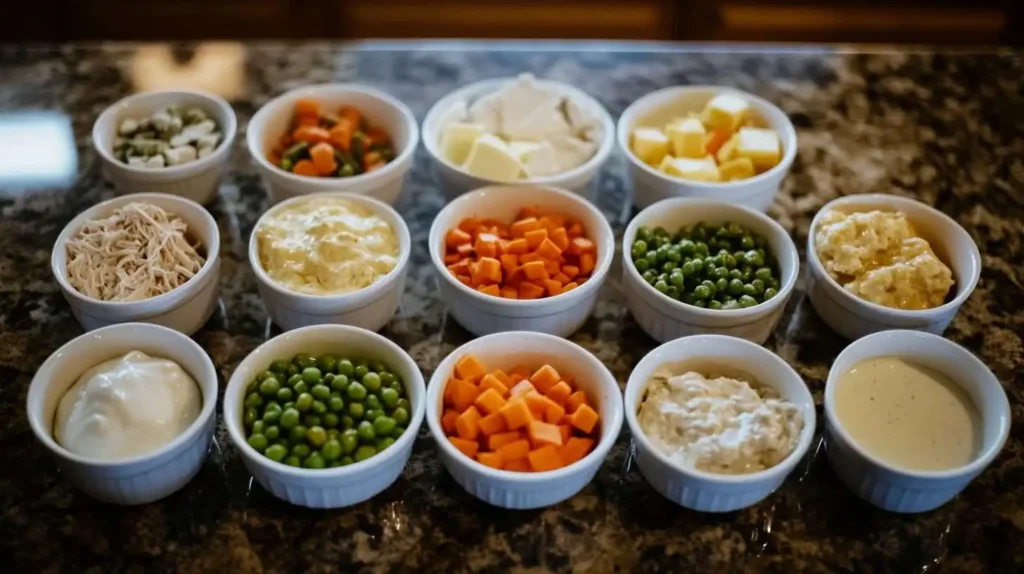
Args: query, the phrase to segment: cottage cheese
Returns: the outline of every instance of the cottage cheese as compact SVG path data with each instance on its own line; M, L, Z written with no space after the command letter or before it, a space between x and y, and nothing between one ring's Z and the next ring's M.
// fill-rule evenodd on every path
M951 271L935 254L926 240L919 237L903 213L875 211L856 213L847 213L831 210L823 215L815 231L815 249L819 259L829 274L847 290L865 300L888 307L907 310L921 310L941 306L954 282Z
M646 437L673 462L681 467L722 474L747 474L770 468L781 462L793 451L804 424L802 412L794 405L783 400L760 395L749 383L724 377L710 379L697 372L688 372L678 375L656 374L648 385L638 413L638 421Z

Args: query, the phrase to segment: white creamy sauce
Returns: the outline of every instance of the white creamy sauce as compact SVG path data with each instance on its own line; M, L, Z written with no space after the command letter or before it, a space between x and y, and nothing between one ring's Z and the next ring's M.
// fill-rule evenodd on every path
M198 418L202 405L202 396L197 384L176 362L151 357L140 351L132 351L123 356L100 364L85 372L61 399L54 420L54 439L70 452L86 457L107 460L120 459L144 454L158 449L184 432Z
M894 466L908 470L947 470L967 465L975 456L979 447L981 435L976 407L960 386L941 373L895 357L880 357L861 362L839 379L835 392L835 407L838 421L856 443L870 454Z

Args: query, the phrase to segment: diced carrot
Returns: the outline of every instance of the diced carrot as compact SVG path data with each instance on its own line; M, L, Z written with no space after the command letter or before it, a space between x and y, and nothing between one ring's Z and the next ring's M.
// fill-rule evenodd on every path
M580 273L585 276L589 276L594 271L596 260L593 253L584 253L579 256L580 264Z
M560 381L549 389L545 394L550 399L560 405L564 405L565 401L572 393L572 389L565 381Z
M503 468L504 464L503 458L499 453L493 452L482 452L477 454L476 459L482 464L499 470Z
M567 230L563 227L557 227L549 232L549 239L562 251L566 250L569 247L570 241Z
M317 101L307 98L300 98L295 101L294 110L296 115L307 115L318 116L320 112L319 109L319 105Z
M317 177L321 174L312 161L303 159L297 162L293 167L293 173L304 176Z
M578 287L578 284L575 282L572 282L565 284L562 289L562 293L567 292Z
M459 415L460 412L450 409L445 411L441 419L442 426L447 434L454 434L456 430L455 422Z
M501 263L496 259L489 257L482 257L476 262L476 266L473 272L472 277L474 284L491 283L501 283L502 274Z
M550 365L545 364L534 372L530 377L530 380L540 393L546 395L548 391L561 380L561 377L556 369Z
M319 126L320 122L320 119L318 115L297 114L298 121L297 122L297 126Z
M499 257L506 254L508 248L511 243L510 239L501 238L499 237L497 244L497 253Z
M501 289L500 296L504 298L511 299L518 299L518 289L515 287L508 286L510 287L502 287Z
M342 120L328 131L328 142L332 145L344 151L350 151L352 139L355 129L353 125L347 121Z
M457 449L467 456L473 457L477 454L479 447L479 443L474 440L467 440L457 437L449 436L448 439Z
M384 166L387 162L379 152L375 151L372 151L365 154L362 160L364 171L372 171Z
M517 219L530 218L538 218L540 214L538 206L528 206L521 208L517 216Z
M504 274L511 275L515 270L519 264L517 255L513 254L504 254L499 257Z
M531 467L536 472L541 472L555 470L564 466L555 446L548 445L543 447L529 452L527 456Z
M454 377L449 377L445 384L443 391L443 395L444 405L452 404L452 399L454 390L456 386L456 381L459 380Z
M545 279L548 278L548 274L543 262L537 261L531 261L522 265L523 271L526 277L531 280Z
M498 257L497 248L498 236L488 233L479 233L474 244L474 249L479 257L496 258Z
M559 282L560 286L569 283L571 280L563 273L559 272L551 276L555 281Z
M508 253L520 255L524 254L528 252L529 248L528 242L522 238L518 238L510 241L506 251Z
M449 247L456 247L460 245L471 243L472 237L470 234L458 228L452 228L446 235L446 245Z
M488 436L503 432L505 429L505 422L503 417L498 413L492 413L480 419L478 423L478 427L480 431L484 436Z
M559 214L549 214L539 218L542 227L546 228L550 232L557 228L565 226L566 217Z
M556 425L540 421L534 420L529 424L527 432L532 444L535 448L539 448L547 444L558 446L562 446L562 436L561 432Z
M589 453L594 444L594 440L589 438L571 437L558 451L561 459L565 465L570 465L580 460Z
M519 299L536 299L541 297L544 293L544 289L536 284L527 281L523 281L518 287L519 293Z
M524 396L532 391L535 391L535 388L529 380L521 380L514 385L509 391L509 397ZM516 375L520 375L517 372Z
M482 392L486 391L488 389L494 389L503 399L509 395L509 388L497 378L494 373L489 373L481 379L478 385Z
M562 285L559 281L552 279L543 279L542 282L548 295L551 296L555 296L561 293L562 289Z
M531 217L519 219L511 224L510 229L511 236L514 238L521 238L528 232L536 230L540 228L539 222L534 218Z
M519 263L524 264L534 262L544 262L544 258L535 252L529 252L519 256Z
M563 273L570 281L576 278L580 272L579 267L572 265L563 265L561 268L561 273Z
M461 357L456 363L454 369L458 378L467 381L478 381L486 374L486 370L482 363L472 354L468 354Z
M730 139L732 134L728 130L720 129L715 129L708 136L705 146L707 154L716 155L718 151L724 143Z
M462 257L456 253L454 254L449 254L445 255L443 259L445 264L450 268L456 263L462 260ZM453 274L459 274L453 272Z
M570 439L572 435L572 427L567 424L559 424L558 428L561 433L562 437L562 444L565 445Z
M560 261L555 259L545 259L544 262L545 270L550 278L553 276L560 273Z
M578 222L574 222L567 227L567 233L570 239L582 236L584 232L582 225Z
M576 237L572 239L569 247L566 251L567 253L579 255L585 253L593 253L595 250L595 245L590 239L580 236L582 237Z
M458 228L471 234L475 233L482 223L480 219L473 217L463 219L458 225Z
M504 406L499 411L505 419L508 429L513 430L525 427L533 418L524 400L511 400L506 402Z
M495 284L490 284L488 285L481 285L477 287L477 291L493 296L497 297L501 296L500 288Z
M579 406L587 403L586 395L582 390L578 390L570 395L566 400L565 407L566 412L570 413L574 413Z
M568 418L571 425L585 433L591 432L599 417L596 411L588 405L584 404L579 406L573 414Z
M504 285L507 287L513 288L517 290L520 284L525 278L523 273L521 267L517 267L514 271L505 278Z
M503 469L507 471L524 472L529 472L531 469L529 463L527 459L523 459L519 460L511 461L506 462Z
M535 249L548 237L548 233L546 229L535 229L525 233L524 236L530 249Z
M548 403L547 408L544 414L544 420L554 424L559 422L564 417L566 410L563 406L548 398Z
M518 364L511 369L511 373L517 374L527 379L533 374L534 370L529 366L525 364Z
M549 401L542 395L535 391L522 396L531 412L532 416L537 419L543 419L545 413L547 409Z
M470 272L469 265L469 261L465 259L461 259L448 267L449 271L456 275L468 275Z
M371 145L377 146L389 144L390 139L388 134L378 127L371 127L365 132L370 141Z
M473 252L473 248L472 243L467 243L459 245L455 248L457 253L464 257L469 257Z
M311 143L319 143L328 141L329 137L329 132L325 129L318 126L301 126L293 131L293 138L297 141L305 141Z
M499 447L496 452L500 454L505 461L519 460L527 458L530 451L530 445L528 440L524 439L521 439L505 444Z
M554 259L560 257L563 251L549 238L544 238L540 243L536 249L536 252L543 257L547 259Z
M350 122L354 127L359 128L361 121L361 113L355 108L351 106L342 106L339 111L339 115Z
M513 385L515 385L525 379L521 375L516 373L512 373L510 376L510 380L511 380Z
M468 440L476 440L479 436L480 431L479 426L479 422L482 418L481 413L473 406L471 406L462 412L456 420L456 431L459 437Z
M456 410L461 412L472 406L478 396L481 392L477 386L464 380L456 380L452 395L452 403Z
M562 373L562 380L566 383L571 387L575 387L575 376L570 373Z
M520 431L510 431L493 434L487 437L487 448L493 451L498 449L502 446L516 441L521 439L522 435Z
M470 276L466 275L457 275L456 278L458 280L464 284L468 286L472 287L472 281Z
M489 414L497 413L506 403L505 399L493 388L490 388L481 392L481 393L473 403L482 413Z

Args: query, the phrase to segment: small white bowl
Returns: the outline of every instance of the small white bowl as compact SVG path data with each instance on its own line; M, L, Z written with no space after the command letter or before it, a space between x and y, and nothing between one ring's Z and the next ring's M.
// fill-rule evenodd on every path
M412 166L415 149L419 141L418 125L412 113L406 105L384 92L364 85L341 83L312 85L291 90L269 101L259 109L249 122L246 135L247 146L268 191L272 204L292 197L324 191L343 191L372 197L393 205L398 200L406 174ZM304 98L316 100L325 108L337 109L344 105L351 105L360 111L373 126L378 126L390 136L397 154L394 160L374 171L347 178L317 177L297 175L272 164L266 157L290 126L293 118L295 101Z
M846 486L864 500L884 510L905 513L923 512L939 507L952 499L992 462L1007 440L1011 418L1010 408L1004 389L985 364L966 349L937 335L916 331L893 330L873 334L854 341L837 357L830 370L824 394L826 452L831 466ZM872 358L896 356L943 373L959 385L971 397L981 416L982 450L970 464L957 469L942 471L910 471L897 468L869 454L859 447L837 420L835 413L835 388L840 378L859 363Z
M771 299L753 307L731 310L716 310L700 308L674 300L656 290L644 280L631 261L623 260L623 288L626 304L634 318L647 334L659 342L664 342L684 336L708 333L735 336L761 344L769 337L783 314L799 273L799 257L794 243L787 233L778 223L761 213L748 208L713 200L674 198L660 201L641 211L629 224L623 236L622 247L623 259L628 259L639 226L655 227L661 226L673 233L679 228L702 221L714 224L730 221L735 222L765 237L778 263L781 276L779 293Z
M680 86L666 88L646 95L629 106L621 115L617 127L618 145L630 162L630 174L634 193L633 203L642 209L662 199L677 197L715 199L735 205L740 205L762 212L767 212L797 154L797 136L793 124L782 110L768 101L749 93L722 86ZM690 112L700 112L709 100L723 92L735 93L749 103L755 115L779 135L783 151L782 159L777 166L750 179L718 183L691 181L669 176L640 160L631 149L631 137L635 128L645 126L661 128L674 118L683 117Z
M875 332L893 329L913 329L941 335L974 289L980 277L982 265L980 253L971 236L951 218L936 209L914 200L898 196L877 194L844 196L826 204L816 215L809 228L806 253L807 261L806 283L810 302L820 317L836 332L849 339L855 339ZM953 274L955 294L952 300L936 308L924 310L906 310L894 309L866 301L846 290L827 273L817 256L814 241L817 225L822 214L831 208L845 212L878 210L903 212L919 234L928 241L936 255L949 266Z
M580 328L593 310L599 291L607 276L614 253L613 231L603 214L579 195L558 188L535 186L490 186L463 195L445 206L433 221L429 235L429 250L438 278L438 286L442 300L455 319L466 329L478 336L505 331L534 331L567 337ZM580 220L588 236L596 244L597 256L596 267L590 278L577 288L557 296L531 300L512 300L481 293L459 282L448 270L443 260L446 233L468 217L487 217L511 223L520 209L529 206L537 206L541 212L562 214Z
M278 336L259 346L242 361L231 376L224 395L224 419L228 434L248 470L265 489L276 497L293 504L313 508L336 508L354 505L369 499L388 487L399 477L410 455L424 416L426 389L422 375L413 359L397 345L378 334L351 326L319 325L295 330ZM365 357L380 360L404 381L412 410L407 430L387 449L366 460L342 467L319 469L296 468L270 460L247 444L242 418L246 386L274 360L290 358L299 353L319 354L330 353L355 358Z
M636 463L642 475L662 495L681 506L703 512L729 512L750 506L762 500L776 490L807 452L814 434L816 419L813 397L799 374L782 359L762 347L741 339L717 335L698 335L675 340L654 349L639 362L628 379L625 391L626 420L636 448ZM678 467L646 437L637 419L637 412L651 376L667 364L679 366L681 375L687 367L689 362L699 371L700 365L715 364L756 377L760 384L775 389L781 398L796 405L803 413L804 425L792 453L776 466L754 473L738 475L719 474Z
M389 205L371 197L350 193L327 192L295 197L278 204L263 214L254 226L249 242L249 262L257 279L260 296L272 320L285 331L312 325L332 323L350 325L373 331L381 329L396 313L404 289L411 250L411 241L408 228L401 216ZM264 270L259 257L258 230L265 219L280 211L298 203L315 200L320 197L344 199L372 209L392 227L399 240L399 256L396 266L389 273L366 288L349 293L333 295L311 295L291 291L274 281Z
M445 358L434 372L427 390L427 424L439 448L441 461L450 474L468 493L489 504L509 509L529 509L549 506L574 496L592 480L619 434L623 416L621 394L616 379L602 363L587 350L565 339L537 332L506 332L481 337L459 347ZM484 465L458 451L447 438L440 422L444 387L459 358L473 354L489 369L509 370L517 364L537 365L549 364L560 372L574 374L576 386L595 402L600 418L600 438L591 452L580 461L554 471L535 473L499 470Z
M188 335L195 333L204 325L216 308L219 296L220 260L220 238L218 224L205 208L191 200L179 196L153 193L120 196L97 204L81 213L66 226L58 237L51 256L51 269L75 317L87 331L117 323L142 322L165 326ZM146 300L129 302L112 302L89 298L69 284L66 267L67 253L66 242L78 232L87 220L106 217L118 208L133 202L143 202L157 206L185 221L189 229L200 241L205 250L206 262L194 277L174 290Z
M95 121L92 132L93 147L103 162L104 171L114 184L118 193L158 192L181 196L200 203L207 203L216 196L223 176L226 172L237 130L237 120L231 105L221 97L211 93L193 90L167 90L141 93L126 97L105 110ZM215 121L224 137L211 155L186 164L156 169L133 167L122 162L113 155L114 139L123 119L140 119L173 105L201 108Z
M569 98L601 120L603 136L593 157L584 164L574 169L553 176L525 179L514 182L500 182L471 175L445 158L440 149L441 131L457 111L460 103L470 103L486 95L511 86L516 82L516 77L486 80L467 85L452 92L440 100L430 109L423 122L423 139L435 171L442 185L442 190L449 201L480 187L491 185L516 186L549 186L567 189L584 196L590 196L593 190L592 183L612 152L614 123L609 113L596 99L571 85L556 81L536 79L535 83L541 87L551 89Z
M216 421L215 412L218 390L216 369L205 351L188 337L165 327L140 323L129 323L107 327L77 337L57 350L40 367L31 381L27 399L27 414L31 428L37 439L50 451L64 475L86 494L104 502L126 505L144 504L163 498L180 489L199 472L208 453ZM133 350L140 350L152 356L174 361L192 377L201 390L203 405L198 418L177 438L153 452L121 460L98 460L74 454L60 446L51 435L54 418L61 399L82 374L96 365L123 355Z

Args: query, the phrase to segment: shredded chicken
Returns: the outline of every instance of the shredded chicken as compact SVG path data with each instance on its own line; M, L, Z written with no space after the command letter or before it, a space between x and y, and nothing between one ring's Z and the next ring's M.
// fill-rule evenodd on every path
M82 294L98 300L122 302L143 300L166 293L184 284L198 273L206 261L198 251L199 244L191 245L187 237L188 226L181 218L151 204L137 202L124 205L106 218L87 221L76 235L67 242L67 272L70 284Z

